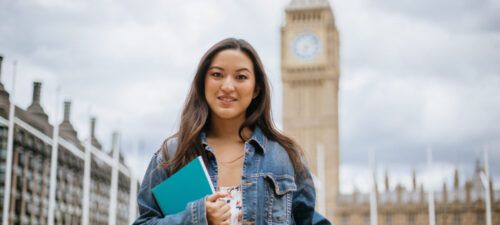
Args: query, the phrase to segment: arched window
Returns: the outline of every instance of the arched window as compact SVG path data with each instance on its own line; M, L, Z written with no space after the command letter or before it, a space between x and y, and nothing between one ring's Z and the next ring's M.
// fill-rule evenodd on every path
M388 225L392 225L393 223L392 213L387 213L385 217L385 221L386 223L384 224Z
M461 216L459 212L455 212L453 216L453 225L460 225L461 223Z
M415 225L416 223L416 217L415 213L410 213L408 216L408 223L411 225Z

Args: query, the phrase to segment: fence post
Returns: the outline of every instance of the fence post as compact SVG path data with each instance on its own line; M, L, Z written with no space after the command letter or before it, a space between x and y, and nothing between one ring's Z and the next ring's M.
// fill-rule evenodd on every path
M135 176L131 170L130 177L130 186L129 205L129 224L131 224L135 221L137 214L136 210L137 200L137 184Z
M85 148L84 169L83 190L82 209L82 220L81 224L84 225L88 225L89 223L89 216L90 200L89 202L90 194L90 189L91 177L90 179L91 171L91 150L92 146L91 139L92 141L91 132L89 132L89 136L85 144Z
M9 212L11 189L12 162L13 155L14 133L14 125L15 115L14 98L15 90L16 66L17 62L15 60L14 62L12 87L12 91L10 95L9 117L8 126L7 149L6 167L5 176L4 190L3 208L2 221L2 225L8 225L9 219Z
M320 181L320 187L318 187L318 204L319 212L324 215L325 215L326 203L326 198L325 193L326 189L325 166L325 157L324 146L322 143L318 143L316 147L317 153L316 152L317 166L317 174Z
M55 198L57 183L57 175L58 153L59 137L58 114L58 105L60 90L60 88L57 89L56 100L55 111L54 128L52 144L51 160L50 175L49 201L49 208L47 220L47 225L54 225L54 217L55 203L56 205Z
M110 206L108 216L108 225L115 225L116 223L116 215L117 201L118 183L118 179L119 155L119 134L115 132L113 133L112 162L112 169L110 197Z

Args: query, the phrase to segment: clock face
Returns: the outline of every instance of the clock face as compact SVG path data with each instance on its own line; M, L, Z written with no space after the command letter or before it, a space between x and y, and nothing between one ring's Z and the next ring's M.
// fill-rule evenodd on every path
M313 33L309 32L303 32L305 33L301 33L293 40L292 45L292 51L297 58L301 60L311 60L315 58L318 54L320 51L320 38Z

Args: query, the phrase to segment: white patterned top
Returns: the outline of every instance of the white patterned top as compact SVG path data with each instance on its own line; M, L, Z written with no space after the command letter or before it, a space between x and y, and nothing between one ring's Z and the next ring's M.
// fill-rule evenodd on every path
M241 185L237 185L239 186L229 187L220 187L220 191L229 193L228 197L223 198L226 203L230 206L231 215L230 224L233 225L241 225L242 223L242 215L243 217L242 208L242 194Z

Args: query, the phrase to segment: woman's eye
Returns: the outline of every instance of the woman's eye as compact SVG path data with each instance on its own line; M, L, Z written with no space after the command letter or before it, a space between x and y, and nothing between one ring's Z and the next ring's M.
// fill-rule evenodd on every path
M222 77L222 74L218 72L216 72L212 73L213 78L214 77L218 77L216 78Z
M238 75L237 74L236 79L240 80L244 80L248 78L247 77L246 75Z

